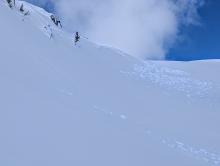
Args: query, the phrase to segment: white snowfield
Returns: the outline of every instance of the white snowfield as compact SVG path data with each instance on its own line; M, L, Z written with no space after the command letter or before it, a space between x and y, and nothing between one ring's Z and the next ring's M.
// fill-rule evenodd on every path
M0 166L209 166L220 165L220 60L199 61L191 62L142 61L125 54L118 50L108 47L100 46L82 38L76 47L74 43L74 36L55 26L50 19L50 14L39 8L25 2L17 2L17 8L10 9L3 0L0 0L0 18L1 22L0 29ZM20 3L24 3L24 9L30 11L30 15L24 16L18 10Z

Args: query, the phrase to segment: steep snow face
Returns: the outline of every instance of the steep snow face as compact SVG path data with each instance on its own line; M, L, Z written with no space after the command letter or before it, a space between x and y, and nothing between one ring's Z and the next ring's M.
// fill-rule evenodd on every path
M220 79L218 79L220 60L191 62L187 63L177 62L142 61L129 56L115 49L97 45L87 40L82 38L78 44L74 45L73 36L56 27L50 19L50 14L39 8L27 3L23 2L17 2L17 8L24 3L24 9L29 11L30 15L24 16L16 8L10 9L4 2L0 0L0 19L2 23L0 29L0 131L0 165L21 166L75 165L82 166L92 165L101 166L144 166L148 165L157 166L165 165L176 166L201 166L220 165L220 131L219 127L220 107Z

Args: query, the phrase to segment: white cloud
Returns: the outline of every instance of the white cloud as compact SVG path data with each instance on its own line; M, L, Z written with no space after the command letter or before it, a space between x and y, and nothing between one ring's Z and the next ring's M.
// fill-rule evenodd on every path
M116 47L134 56L151 59L163 59L169 49L179 36L179 29L181 26L185 26L193 24L198 24L198 17L197 10L204 2L200 0L79 0L52 0L55 4L56 12L63 18L64 24L70 31L80 31L91 39L99 43Z

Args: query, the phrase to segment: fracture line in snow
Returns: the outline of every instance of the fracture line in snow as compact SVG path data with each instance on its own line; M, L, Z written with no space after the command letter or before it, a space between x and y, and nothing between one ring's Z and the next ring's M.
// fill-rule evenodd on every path
M157 140L162 144L166 145L169 148L175 149L188 155L190 155L190 156L210 164L215 165L220 165L220 155L215 153L212 153L205 149L201 148L196 148L183 143L183 142L166 138L157 134L154 134L151 129L146 129L145 124L140 122L134 122L128 118L129 117L123 114L116 114L112 112L107 111L95 105L94 107L93 105L93 111L97 113L102 113L107 116L113 116L120 119L124 121L127 121L134 124L138 127L141 127L146 135L150 136Z

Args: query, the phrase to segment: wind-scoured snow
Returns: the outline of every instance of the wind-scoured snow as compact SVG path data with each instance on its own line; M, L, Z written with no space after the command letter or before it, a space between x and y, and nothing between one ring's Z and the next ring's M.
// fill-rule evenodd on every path
M212 82L203 80L203 81L192 78L190 74L186 72L179 70L166 67L161 67L161 65L149 62L146 62L142 65L134 65L134 71L135 72L129 73L133 75L137 75L142 79L149 80L156 84L158 84L158 86L164 87L168 89L174 89L182 92L189 97L203 97L207 94L211 88L212 90Z
M75 165L80 166L147 166L207 166L220 165L220 118L220 80L218 76L220 60L187 62L180 62L142 61L113 48L105 46L100 46L82 37L78 44L74 46L74 36L57 27L50 19L50 14L38 7L22 1L18 2L16 8L10 9L4 0L0 0L0 19L2 23L0 27L0 149L0 165L21 166L58 166L62 165L69 166ZM17 9L23 3L25 11L31 12L25 16Z

